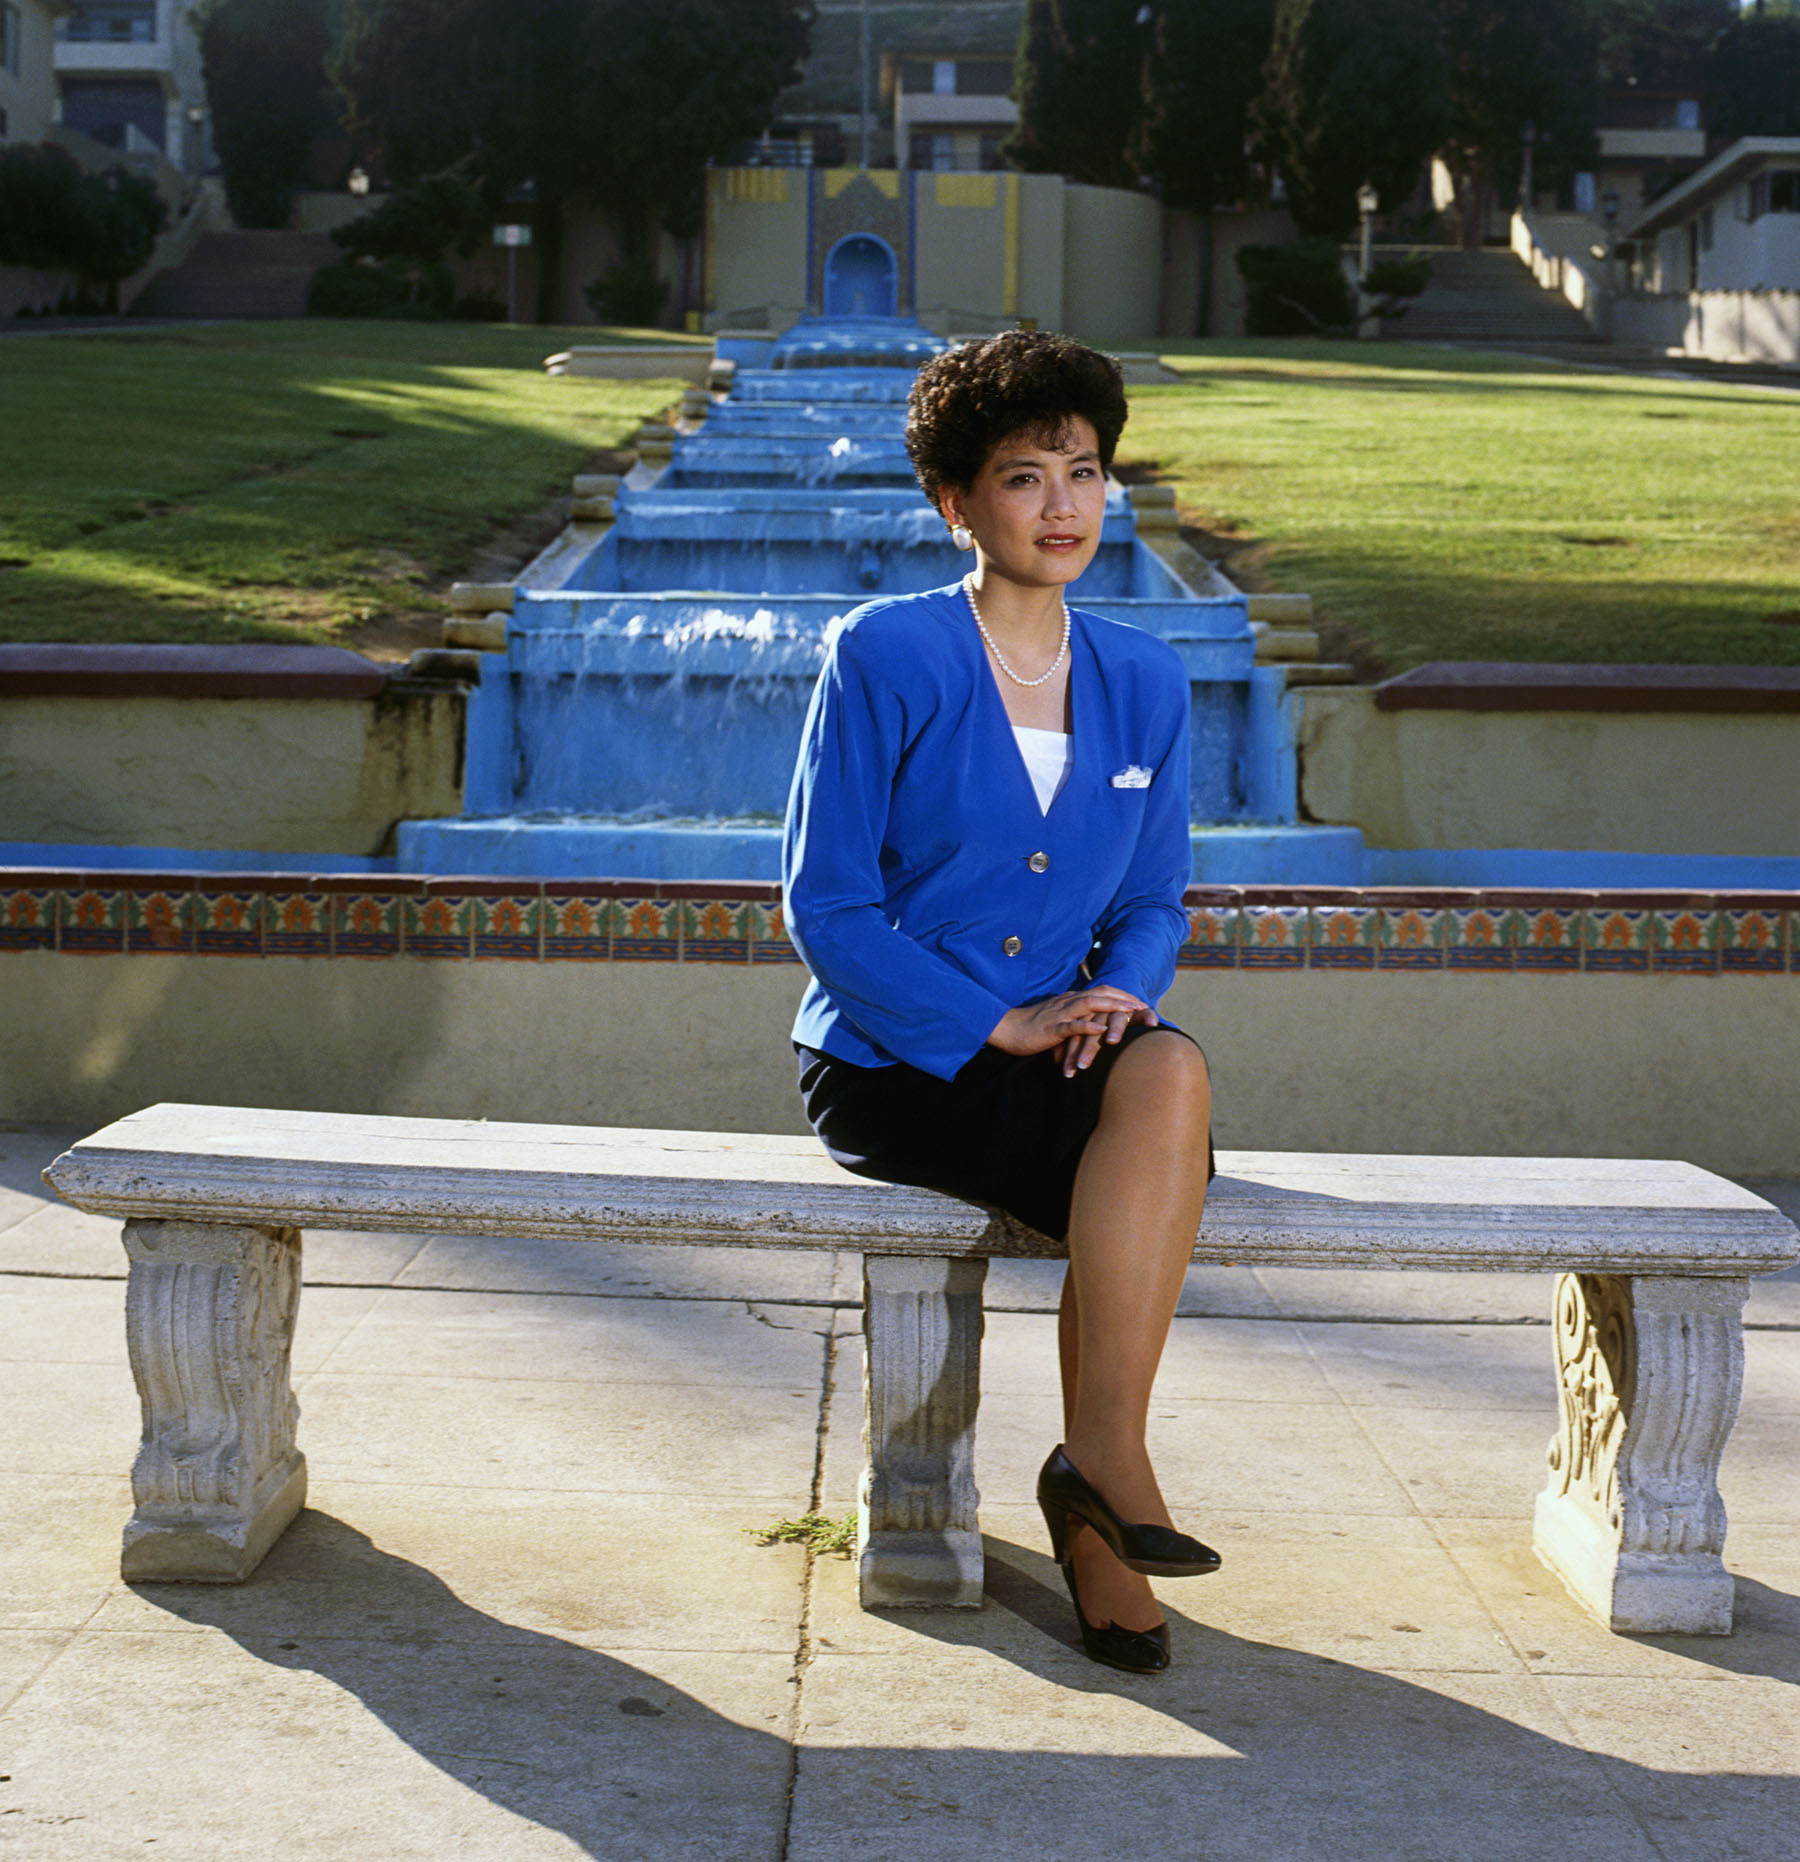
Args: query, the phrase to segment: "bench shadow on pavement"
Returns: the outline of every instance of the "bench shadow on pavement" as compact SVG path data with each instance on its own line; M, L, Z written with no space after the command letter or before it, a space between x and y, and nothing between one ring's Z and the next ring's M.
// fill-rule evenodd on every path
M216 1627L261 1663L319 1675L351 1696L398 1740L471 1791L599 1856L762 1854L783 1824L790 1779L795 1779L789 1854L946 1855L1042 1854L1205 1853L1210 1857L1456 1855L1523 1858L1554 1849L1600 1858L1654 1856L1643 1829L1667 1820L1690 1856L1800 1857L1800 1780L1789 1776L1666 1771L1594 1754L1554 1732L1555 1714L1529 1682L1510 1681L1516 1719L1466 1703L1442 1688L1502 1699L1506 1677L1433 1676L1439 1687L1228 1634L1171 1610L1181 1666L1167 1677L1125 1677L1083 1662L1072 1647L1068 1604L1027 1569L1034 1555L991 1542L988 1611L904 1614L924 1641L981 1651L1015 1670L998 1697L989 1666L959 1677L923 1644L917 1693L894 1698L905 1663L835 1656L868 1674L867 1725L920 1729L900 1743L807 1744L793 1773L784 1692L776 1731L743 1724L625 1659L475 1610L429 1570L380 1549L349 1523L308 1511L247 1587L145 1586L136 1594L188 1622ZM1740 1580L1741 1605L1785 1642L1799 1613L1793 1599ZM1796 1681L1796 1667L1741 1666L1729 1641L1689 1640L1682 1652L1714 1667ZM1092 1742L1082 1727L1079 1695L1094 1696ZM1051 1749L1031 1749L1038 1714Z

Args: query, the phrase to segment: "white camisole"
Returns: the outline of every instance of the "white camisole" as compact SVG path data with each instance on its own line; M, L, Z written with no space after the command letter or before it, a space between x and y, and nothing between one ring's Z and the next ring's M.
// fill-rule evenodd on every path
M1014 725L1013 732L1043 813L1047 813L1066 780L1073 761L1073 742L1070 733Z

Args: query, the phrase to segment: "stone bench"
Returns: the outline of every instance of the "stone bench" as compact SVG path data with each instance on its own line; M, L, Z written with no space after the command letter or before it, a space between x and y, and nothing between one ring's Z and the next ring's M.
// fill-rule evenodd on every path
M303 1503L306 1478L289 1369L304 1227L853 1250L863 1254L868 1463L862 1485L858 1572L865 1605L979 1605L983 1575L972 1462L987 1258L1057 1256L1058 1245L992 1212L932 1193L863 1181L836 1168L810 1138L563 1127L162 1105L120 1121L69 1150L44 1174L74 1206L125 1220L129 1352L145 1415L122 1563L128 1580L233 1582L246 1578ZM1728 1633L1733 1605L1716 1471L1739 1404L1747 1279L1795 1262L1800 1233L1765 1201L1696 1167L1670 1162L1357 1156L1222 1152L1195 1260L1292 1266L1557 1270L1553 1347L1562 1414L1535 1514L1535 1549L1574 1594L1615 1631Z

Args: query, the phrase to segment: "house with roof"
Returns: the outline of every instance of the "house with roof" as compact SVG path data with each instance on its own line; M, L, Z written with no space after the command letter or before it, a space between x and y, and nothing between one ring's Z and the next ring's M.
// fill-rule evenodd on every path
M1599 218L1602 203L1609 195L1617 200L1620 220L1628 222L1673 179L1683 178L1704 163L1708 146L1702 101L1692 90L1660 89L1633 85L1610 90L1601 100L1596 129L1598 160L1593 172L1574 176L1571 192L1574 210Z
M1020 120L1018 106L1011 96L1015 70L1011 59L969 53L909 52L884 55L881 90L891 120L897 167L941 171L995 171L1006 167L999 151Z
M1612 306L1614 339L1719 359L1800 363L1800 137L1747 137L1730 144L1694 173L1647 205L1621 229L1631 288Z

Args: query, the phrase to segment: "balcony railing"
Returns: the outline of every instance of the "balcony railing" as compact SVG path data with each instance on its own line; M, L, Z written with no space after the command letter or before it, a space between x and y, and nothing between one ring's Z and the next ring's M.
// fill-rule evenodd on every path
M56 21L55 36L61 42L112 44L152 44L156 42L156 15L154 6L129 9L80 11Z

